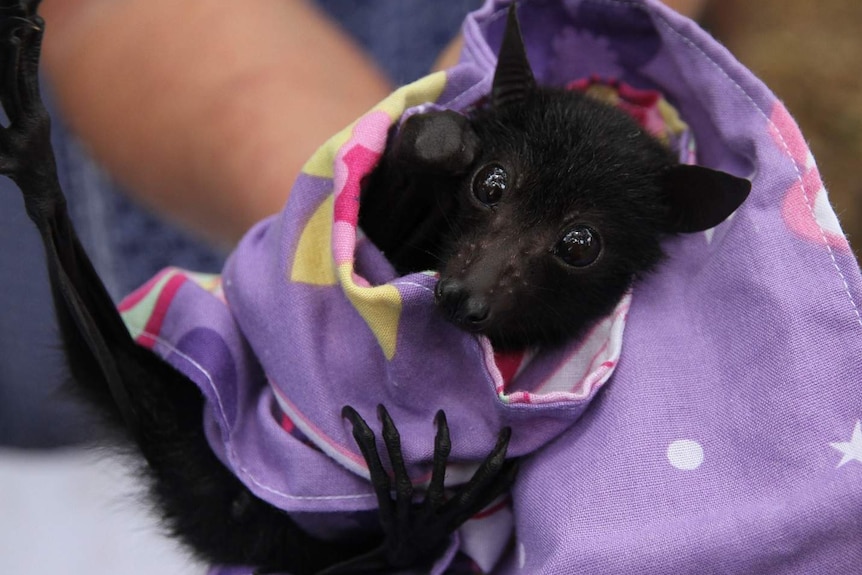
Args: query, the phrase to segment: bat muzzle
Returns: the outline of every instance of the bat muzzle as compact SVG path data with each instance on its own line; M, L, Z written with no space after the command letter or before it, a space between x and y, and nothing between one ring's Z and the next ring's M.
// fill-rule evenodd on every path
M472 332L480 332L489 325L492 319L491 308L485 296L473 292L462 282L453 278L444 278L437 282L435 289L435 301L448 320L462 328Z

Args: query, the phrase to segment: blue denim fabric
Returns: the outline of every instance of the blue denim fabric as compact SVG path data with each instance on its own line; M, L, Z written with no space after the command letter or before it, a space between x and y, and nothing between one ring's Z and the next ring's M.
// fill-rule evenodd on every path
M48 446L75 442L86 436L79 407L59 389L66 376L51 299L42 243L34 225L27 218L19 189L8 178L0 178L0 295L5 307L0 324L0 444L20 446ZM59 121L55 121L52 135L61 184L69 197L70 210L84 242L108 285L114 283L113 255L107 236L105 201L102 191L107 182Z
M363 0L348 3L343 0L317 0L317 4L368 52L396 85L408 83L427 74L441 51L458 32L467 13L480 7L483 0L446 0L439 2L428 0Z
M6 178L0 178L0 300L7 307L0 318L0 444L26 447L62 445L77 442L92 435L81 409L58 391L65 376L40 239L25 214L18 189ZM203 271L218 271L224 255L136 205L126 197L77 142L49 102L54 120L54 142L60 176L73 221L96 268L114 298L120 298L168 264ZM396 85L419 78L427 72L438 55L456 33L467 12L480 6L482 0L447 0L444 4L422 0L370 0L349 3L341 0L318 0L319 5L369 52Z

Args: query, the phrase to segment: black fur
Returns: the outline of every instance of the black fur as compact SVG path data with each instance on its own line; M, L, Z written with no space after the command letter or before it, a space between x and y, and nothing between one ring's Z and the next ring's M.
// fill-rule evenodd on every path
M675 163L669 151L643 131L632 119L615 109L575 92L536 88L519 105L479 112L472 123L485 148L476 169L493 162L505 168L510 183L492 210L473 200L471 185L475 174L468 174L458 192L460 209L452 224L457 234L444 242L441 276L464 282L470 289L485 290L491 308L489 320L481 327L498 348L557 343L576 336L585 325L609 313L630 286L634 275L651 270L663 254L659 243L670 208L661 201L660 175ZM582 223L599 233L602 251L596 260L583 268L567 265L551 251L570 227Z
M751 187L749 181L699 166L680 166L672 153L622 111L579 93L535 85L511 7L490 103L460 117L453 112L431 112L410 117L393 137L377 171L364 184L360 222L370 239L385 252L401 274L436 268L440 273L436 298L445 315L463 328L487 335L498 350L557 344L579 335L585 327L612 310L637 277L651 271L663 257L660 241L666 234L704 230L722 221L742 203ZM561 242L572 241L571 231L588 228L596 258L572 265L560 257ZM507 180L494 202L483 202L480 187L494 165Z
M535 88L523 51L523 46L512 11L490 106L468 119L453 112L412 117L393 138L383 162L366 183L361 220L366 230L403 272L437 267L444 277L438 285L440 306L464 327L488 334L499 347L558 341L611 308L635 275L649 269L662 257L658 241L662 232L699 227L714 220L720 208L694 217L685 209L687 184L699 177L696 170L671 179L670 205L661 197L674 159L628 119L579 95ZM206 560L216 563L258 565L262 570L307 573L379 572L427 564L443 548L453 530L512 484L517 466L505 458L508 430L501 430L499 441L471 481L445 501L441 476L449 447L445 417L438 418L434 479L422 506L414 506L404 465L393 465L395 498L377 454L374 436L355 412L346 411L370 468L381 511L381 531L347 541L321 541L303 532L288 515L254 496L211 452L203 431L203 397L191 381L132 340L75 234L67 214L50 144L50 123L39 96L37 67L44 24L36 14L37 0L0 1L0 100L10 122L0 130L0 172L12 178L22 190L27 211L44 240L55 305L69 366L78 389L120 433L128 436L142 452L151 474L154 498L174 533ZM590 265L574 269L552 251L572 222L584 222L601 234L602 254ZM496 163L509 173L509 184L493 206L482 204L473 185L487 164ZM383 442L393 463L401 457L397 431L382 408ZM726 211L733 201L717 202Z
M289 572L295 574L375 573L426 565L446 546L452 532L511 486L517 466L504 458L510 431L501 429L499 440L474 477L447 500L443 492L442 476L448 454L448 430L444 416L438 417L438 439L435 445L436 476L421 505L414 505L411 491L399 490L392 499L389 478L376 454L375 438L359 415L349 418L356 429L367 430L355 437L374 472L371 479L380 505L380 529L343 540L325 541L306 534L288 515L253 495L213 454L203 432L204 399L196 386L155 354L135 344L82 247L68 217L65 199L59 186L50 138L50 121L39 95L38 66L44 23L36 13L38 0L5 0L0 3L0 102L9 122L0 129L0 172L15 181L23 193L26 210L42 236L63 345L76 392L94 406L110 427L137 446L146 461L154 499L170 529L206 562L257 566L261 572ZM394 424L386 418L382 438L392 461L400 456L400 444ZM397 485L410 485L404 465L392 470Z

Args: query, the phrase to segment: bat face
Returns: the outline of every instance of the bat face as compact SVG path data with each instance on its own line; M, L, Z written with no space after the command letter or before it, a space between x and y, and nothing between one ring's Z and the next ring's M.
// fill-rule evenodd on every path
M637 276L652 269L662 258L660 239L667 233L702 231L720 223L742 203L750 191L749 181L704 167L679 165L672 153L623 112L573 91L539 87L530 68L514 9L510 8L488 105L465 117L452 112L431 112L407 118L389 150L393 160L379 171L383 173L397 165L398 177L389 177L409 199L427 202L412 213L435 225L424 228L410 221L410 229L427 230L419 241L415 234L409 238L410 250L392 251L399 241L377 235L372 224L367 231L383 250L394 255L393 262L400 272L424 270L430 256L441 275L435 290L436 303L449 320L467 330L488 336L497 350L556 344L578 335L589 325L612 310ZM428 218L435 208L444 214Z
M662 175L676 163L671 154L624 113L574 92L536 88L518 103L478 113L471 123L482 145L482 153L458 184L458 212L444 247L436 295L438 304L450 320L466 329L488 336L498 350L558 342L576 335L592 321L609 313L627 290L635 276L652 269L662 256L659 240L666 230L670 211L662 185Z

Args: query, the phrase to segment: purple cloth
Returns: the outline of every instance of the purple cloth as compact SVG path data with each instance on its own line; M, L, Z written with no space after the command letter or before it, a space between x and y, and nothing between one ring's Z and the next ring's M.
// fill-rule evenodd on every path
M806 144L785 108L765 86L698 27L653 1L586 0L561 2L524 2L519 16L539 77L555 81L588 72L617 73L636 86L658 88L676 105L698 139L698 163L753 178L752 195L734 217L710 232L668 240L669 262L635 288L621 362L609 385L572 429L526 460L513 493L517 541L498 573L709 574L795 574L859 572L862 559L862 392L862 322L859 310L862 294L859 270L833 213ZM465 60L490 68L502 27L501 2L493 2L467 20Z
M208 399L207 432L215 452L258 496L295 514L311 531L349 532L354 514L375 505L358 452L338 411L351 403L376 427L373 405L386 403L402 433L412 474L427 472L433 438L432 414L442 407L450 417L456 462L474 462L484 456L501 424L513 425L513 454L526 456L507 510L493 515L494 524L469 521L436 571L444 570L456 546L494 573L777 573L854 572L862 558L862 333L860 273L828 201L809 151L788 112L760 82L695 25L652 0L522 0L518 14L538 81L560 85L593 73L664 93L694 132L698 163L753 179L752 195L731 219L706 232L667 240L668 262L635 286L616 370L571 368L577 342L561 353L538 353L513 380L519 390L505 389L486 342L456 330L435 314L430 293L435 278L423 273L400 278L355 229L358 180L375 162L390 122L424 97L445 108L462 109L489 92L507 1L491 1L467 19L461 64L446 73L405 88L323 148L306 166L282 215L263 222L250 232L228 262L221 280L168 270L122 305L140 343L153 347L198 383ZM551 379L563 398L541 393ZM449 471L454 484L464 478L457 465ZM506 546L512 516L515 527L514 544Z

